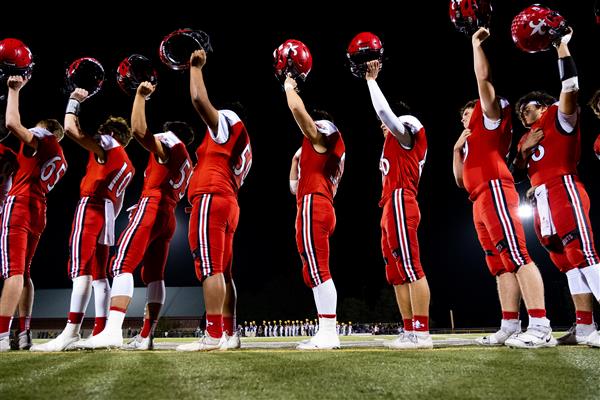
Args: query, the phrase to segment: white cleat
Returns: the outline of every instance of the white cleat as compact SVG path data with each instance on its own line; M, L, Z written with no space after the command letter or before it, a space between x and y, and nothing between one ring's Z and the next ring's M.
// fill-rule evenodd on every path
M10 341L10 337L8 333L7 335L1 338L0 339L0 352L6 352L11 350Z
M588 346L595 347L600 347L600 333L597 331L593 331L587 338L586 343Z
M335 349L340 348L340 341L338 335L334 333L327 333L320 330L317 334L308 340L302 342L298 344L297 349L302 350L318 350Z
M79 334L73 336L69 336L63 331L59 336L45 343L37 345L32 345L29 351L36 352L56 352L70 350L74 348L73 345L81 339Z
M552 335L552 329L549 327L538 325L531 325L525 332L516 334L506 340L505 345L512 348L529 348L534 349L548 347L555 347L557 344L557 340Z
M20 332L18 335L18 349L21 350L29 350L32 346L32 342L30 330L25 330L27 331Z
M431 335L427 332L410 332L390 342L388 347L391 349L403 350L418 349L433 349L433 343Z
M154 350L153 343L153 336L151 335L145 338L138 334L127 343L122 346L122 349L127 350Z
M92 336L85 340L83 340L76 344L77 348L86 349L99 349L118 348L120 349L123 345L123 338L121 332L112 332L106 329L96 335Z
M237 349L241 348L241 341L239 335L236 333L233 334L235 335L229 336L225 334L226 338L226 345L228 350L231 349Z
M412 333L412 331L406 331L402 330L397 337L391 340L384 340L383 342L383 346L386 347L390 348L395 343L401 342L407 340L408 340L408 335Z
M514 330L508 330L504 327L499 330L491 335L482 337L475 339L478 345L485 346L501 346L505 344L506 340L513 336L521 333L520 325Z
M207 332L199 341L194 342L180 345L176 347L176 351L202 351L223 350L227 350L227 339L225 333L219 338L215 338L211 337Z

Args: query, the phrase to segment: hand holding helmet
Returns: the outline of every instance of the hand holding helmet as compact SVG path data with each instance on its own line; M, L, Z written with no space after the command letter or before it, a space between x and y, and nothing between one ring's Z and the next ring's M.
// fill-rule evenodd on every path
M189 68L190 54L196 50L213 51L208 34L199 30L193 30L189 28L184 28L172 32L166 36L162 41L159 48L159 53L161 61L169 68L175 70L184 70Z
M152 82L144 81L138 87L136 93L146 99L148 99L151 94L155 91L156 86L151 83Z
M149 82L153 85L156 85L158 80L158 75L151 62L147 57L139 54L132 54L121 62L117 70L117 82L120 88L127 94L134 95L138 89L139 85L143 82Z
M566 20L557 12L548 8L535 4L523 10L513 19L511 27L512 38L517 47L525 52L534 53L549 50L557 40L560 42L562 37L570 33L570 29Z
M8 79L7 84L9 88L16 91L20 91L22 88L28 81L28 79L18 75L13 75L15 76L10 76Z
M100 91L103 85L105 76L104 69L98 60L90 57L83 57L72 62L66 70L66 88L68 92L72 92L77 88L85 89L88 93L87 97L91 97Z
M383 62L383 45L379 37L369 32L362 32L355 36L348 45L347 52L347 56L351 72L355 76L362 79L366 77L367 67L367 63L374 60L377 60L379 64L379 69L381 69Z
M196 50L191 54L190 59L190 64L192 67L203 68L206 63L207 59L207 55L205 50L201 49L200 50Z

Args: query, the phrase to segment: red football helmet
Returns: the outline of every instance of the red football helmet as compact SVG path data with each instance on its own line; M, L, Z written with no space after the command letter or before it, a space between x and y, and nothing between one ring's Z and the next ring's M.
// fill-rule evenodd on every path
M101 89L104 82L104 69L98 60L90 57L83 57L72 62L66 71L66 88L69 93L77 88L81 88L88 91L88 97L90 97L97 93Z
M144 56L139 54L134 54L122 60L117 69L116 79L119 86L126 94L135 95L135 94L140 83L147 81L155 85L157 84L158 76L157 72L154 68L150 60Z
M176 70L184 70L189 68L189 60L192 53L196 50L203 49L208 52L212 50L208 34L202 31L188 28L183 28L170 33L162 41L159 48L159 55L162 62L171 69Z
M473 34L481 27L485 27L489 26L492 10L491 4L490 0L450 0L449 9L449 15L452 22L459 31L469 36Z
M347 52L347 56L352 74L360 78L364 78L366 73L366 64L368 61L377 60L382 64L383 60L383 54L384 50L383 45L379 37L372 33L368 32L362 32L355 36L348 45Z
M12 38L7 38L0 41L0 75L3 78L13 75L18 75L22 76L26 79L30 79L33 67L32 54L29 48L20 40Z
M560 38L569 32L567 21L557 12L537 4L528 7L521 12L513 19L511 29L512 37L517 47L526 52L533 53L547 50L551 48L553 42Z
M312 56L307 46L303 43L297 40L289 39L279 46L273 53L275 74L282 84L289 72L294 80L299 78L304 82L312 67Z

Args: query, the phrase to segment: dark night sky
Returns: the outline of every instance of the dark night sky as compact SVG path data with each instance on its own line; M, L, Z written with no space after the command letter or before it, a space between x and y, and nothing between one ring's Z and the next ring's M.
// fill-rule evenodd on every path
M315 313L311 292L303 285L294 237L295 200L288 192L289 161L302 139L286 105L284 93L272 73L272 50L288 38L300 39L310 48L315 63L301 94L307 104L330 110L346 141L346 168L336 199L337 228L330 244L332 273L339 293L339 318L355 320L398 319L393 298L385 279L380 244L378 200L381 180L378 164L383 139L371 105L366 83L352 76L345 64L345 49L350 39L360 31L372 31L383 40L386 59L378 81L386 97L406 100L428 131L429 151L420 186L419 199L422 217L419 233L422 260L432 291L431 315L436 327L449 326L448 309L454 309L457 327L498 324L499 309L494 280L488 273L475 235L467 193L455 186L452 174L452 146L462 130L458 110L467 101L477 96L469 39L455 31L447 16L447 1L428 2L395 2L402 12L386 9L331 11L305 5L304 11L288 10L283 5L267 12L281 17L252 20L243 17L245 9L226 20L226 6L219 10L192 10L170 3L170 8L128 10L104 4L96 15L75 10L53 10L38 22L25 24L3 12L0 37L18 37L30 46L36 62L33 78L22 93L21 111L24 124L31 127L38 119L50 117L62 120L67 97L62 91L64 68L77 57L94 56L104 65L108 79L102 92L82 105L81 123L90 132L108 115L129 116L132 99L120 92L113 77L119 61L135 52L153 58L159 71L159 86L147 108L150 128L157 133L165 120L181 119L192 123L200 134L189 150L194 151L205 128L190 103L187 73L172 72L159 63L157 51L161 38L174 29L185 27L201 28L210 34L215 52L209 55L205 76L210 98L217 107L231 100L241 100L248 108L247 124L254 152L253 167L240 193L241 220L235 241L234 269L240 302L238 314L241 319L305 318ZM531 1L495 1L491 35L485 47L491 63L497 92L513 103L528 90L544 89L557 96L560 90L555 51L528 55L515 48L510 36L510 20ZM88 154L67 138L62 143L70 167L64 179L49 195L48 224L33 262L32 275L37 288L71 287L67 277L68 237ZM591 1L561 1L545 3L563 13L576 31L570 47L579 69L580 101L583 105L600 85L597 57L600 26L595 25ZM549 317L562 326L572 323L566 278L553 267L526 222L528 246L545 279ZM187 220L182 203L177 210L178 225L166 274L167 286L197 285L187 241ZM587 185L592 202L592 223L597 230L600 226L596 205L600 198L600 184L592 179L600 167L590 148L600 125L587 106L583 110L581 177ZM126 148L138 172L126 195L125 208L137 202L148 154L134 141ZM515 118L515 142L524 131ZM127 220L123 212L118 223L119 232Z

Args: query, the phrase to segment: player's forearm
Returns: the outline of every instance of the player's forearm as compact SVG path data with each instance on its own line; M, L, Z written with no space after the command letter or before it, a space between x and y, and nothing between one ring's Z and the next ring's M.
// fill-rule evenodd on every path
M212 131L216 131L218 128L218 112L209 100L203 77L202 69L198 67L190 67L190 93L193 105L205 123Z
M367 82L373 106L379 118L392 133L396 136L407 133L403 124L399 121L397 116L393 112L375 79L369 79Z

